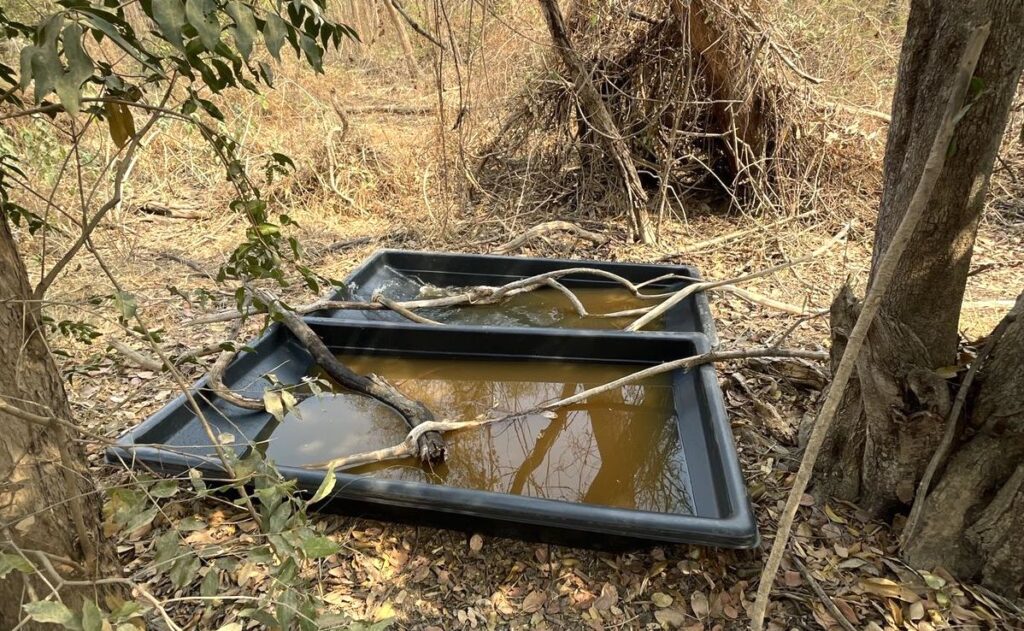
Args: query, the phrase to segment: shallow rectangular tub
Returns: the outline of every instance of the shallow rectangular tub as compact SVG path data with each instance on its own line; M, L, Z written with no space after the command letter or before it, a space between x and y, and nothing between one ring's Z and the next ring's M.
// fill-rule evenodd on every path
M662 478L626 484L629 489L673 489L671 501L658 500L655 493L622 502L612 492L622 486L622 466L604 471L607 456L589 470L568 457L558 461L569 477L582 479L578 501L566 501L576 496L534 473L532 486L516 480L507 467L490 491L472 487L454 464L445 472L423 471L412 477L388 471L340 472L332 495L320 506L328 511L579 546L617 548L665 541L742 548L756 546L758 535L742 479L725 409L712 365L687 372L675 371L656 384L668 410L657 446L675 442L660 457ZM708 351L704 335L668 335L568 330L558 332L524 329L481 329L455 325L439 327L383 322L346 323L330 318L308 318L309 323L331 349L367 369L386 368L403 357L396 385L435 384L416 362L434 362L460 392L502 366L530 366L531 370L505 370L506 392L532 392L562 378L590 386L609 370L630 372L657 363ZM208 438L183 396L126 434L106 453L108 461L148 467L175 475L195 466L213 478L222 473ZM259 397L270 372L284 384L297 384L314 370L310 357L286 329L275 326L227 369L224 380L231 389ZM291 428L288 418L280 427L268 413L241 410L211 395L202 380L194 387L203 411L219 435L238 452L268 448L274 458L274 437ZM285 463L278 467L285 476L296 479L301 490L310 494L319 487L326 472ZM592 422L616 423L616 418L628 420L637 407L624 399L616 406L601 406L599 410L618 409L620 416L600 418L592 407ZM553 419L536 418L540 431L523 430L514 436L529 441L522 453L532 452ZM599 451L609 439L584 432L562 442L578 445L580 436L593 441ZM639 424L622 435L625 442L643 433ZM528 458L513 454L517 473ZM472 459L463 448L461 470ZM508 431L495 429L493 435L512 436ZM486 404L502 406L497 396ZM406 429L399 427L394 435L400 439ZM450 432L445 439L460 440Z

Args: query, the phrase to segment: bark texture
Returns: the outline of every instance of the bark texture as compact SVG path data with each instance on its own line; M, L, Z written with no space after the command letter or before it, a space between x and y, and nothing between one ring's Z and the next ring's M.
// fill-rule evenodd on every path
M942 566L962 577L978 580L1011 597L1024 596L1024 482L1024 329L1024 298L1024 294L1014 309L1016 316L994 347L992 354L979 372L971 394L971 412L960 446L953 454L932 490L926 497L918 533L907 543L906 558L915 566L927 568Z
M61 427L36 424L0 410L0 514L4 527L0 540L13 543L23 550L40 551L72 560L86 569L85 575L71 566L54 561L55 568L67 578L87 579L98 572L94 552L103 560L114 556L106 550L100 537L99 501L84 465L81 451ZM31 289L6 221L0 216L0 395L0 401L36 415L69 419L70 411L63 385L38 326L39 314L29 299ZM0 583L0 628L12 629L21 618L21 606L31 599L48 596L50 590L40 580L12 571ZM64 602L74 610L79 610L82 597L96 598L97 590L81 588L61 590ZM38 560L29 552L29 560L38 565Z
M876 267L909 203L922 173L928 150L942 119L944 103L934 95L946 93L969 32L977 25L991 20L991 33L979 61L969 98L970 106L957 127L941 178L933 191L928 210L919 225L858 361L856 378L846 392L839 418L826 441L816 474L816 491L856 502L872 514L884 517L911 502L917 484L939 440L950 405L949 387L935 370L955 363L959 315L977 229L993 164L1024 63L1024 3L1019 0L915 0L912 5L900 64L884 166L884 187L876 234L873 263ZM833 358L841 356L844 338L860 307L849 292L842 292L833 306Z

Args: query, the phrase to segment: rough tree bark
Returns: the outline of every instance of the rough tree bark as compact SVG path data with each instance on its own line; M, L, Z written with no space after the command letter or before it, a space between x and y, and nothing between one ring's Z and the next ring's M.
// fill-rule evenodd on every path
M591 78L590 74L572 45L557 0L540 0L540 4L549 28L550 35L562 61L570 71L579 100L580 113L596 134L603 148L614 161L622 181L629 207L629 216L634 238L643 243L654 243L655 235L646 205L648 198L640 179L630 151L604 101Z
M972 411L959 446L925 500L920 526L907 544L906 557L915 566L928 568L942 566L963 577L975 578L1009 596L1021 596L1024 592L1024 520L1024 385L1024 297L1023 293L1012 313L1015 317L995 344L992 353L979 372L970 393Z
M5 526L0 539L9 554L14 549L11 544L25 551L32 563L38 565L37 551L72 561L80 567L54 560L55 568L70 579L86 579L97 576L105 561L115 557L101 537L99 501L77 444L69 440L64 427L25 420L17 414L21 411L42 417L71 418L64 387L39 328L38 306L30 301L31 288L6 220L0 216L0 399L0 518ZM48 596L49 590L41 580L13 571L0 581L0 628L13 628L21 618L21 606L31 599ZM62 599L73 610L79 611L82 598L102 596L104 588L77 588L62 589Z
M816 492L855 501L874 516L885 517L905 508L914 498L917 485L940 440L951 404L950 385L936 370L956 363L959 315L976 234L993 165L1024 63L1024 3L1020 0L915 0L911 6L900 64L884 166L884 188L876 232L873 267L877 265L907 207L943 113L943 103L934 96L945 92L970 31L978 24L991 21L991 33L980 58L972 85L971 105L957 127L944 170L886 298L857 365L857 374L846 392L840 414L825 443L816 472ZM1001 372L986 370L986 392L994 411L996 396L1007 397L996 416L1005 420L1021 407L1020 375L1004 368ZM837 362L860 305L846 289L832 305L833 357ZM950 507L930 502L931 510L922 516L921 534L911 543L909 559L927 564L939 558L933 544L935 518ZM980 447L963 435L949 466L933 486L935 494L970 487L955 464ZM960 562L965 577L978 577L987 560L974 558L974 567ZM967 407L973 424L982 411L980 399ZM993 496L966 502L968 506L986 505ZM977 555L996 550L980 543L974 549ZM1007 433L1003 440L1024 440L1024 434ZM1003 363L1011 362L1012 351L1000 350ZM1001 346L1009 349L1015 338L1008 336ZM956 536L965 536L966 522L961 525ZM990 493L1000 482L987 480Z

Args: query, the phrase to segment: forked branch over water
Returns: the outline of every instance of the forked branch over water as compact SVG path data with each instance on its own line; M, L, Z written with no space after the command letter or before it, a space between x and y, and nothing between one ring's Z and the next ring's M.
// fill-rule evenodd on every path
M828 357L828 352L797 349L785 349L773 347L759 347L759 348L709 352L704 354L663 363L635 372L610 382L583 391L568 397L548 403L526 411L500 417L479 419L468 421L431 421L412 428L402 442L391 447L342 457L305 466L309 468L339 470L348 469L362 465L404 458L416 453L417 445L424 434L430 432L443 433L523 418L530 415L548 412L584 401L592 397L645 379L676 370L688 370L711 362L757 358L792 358L825 361Z
M340 362L319 337L299 316L281 304L277 298L266 291L249 287L251 295L267 306L271 313L289 329L310 353L317 365L342 386L371 397L394 408L401 414L412 429L427 426L436 420L433 413L421 402L408 398L385 380L375 375L359 375ZM441 434L429 428L419 431L409 448L424 462L440 462L446 458L446 447Z

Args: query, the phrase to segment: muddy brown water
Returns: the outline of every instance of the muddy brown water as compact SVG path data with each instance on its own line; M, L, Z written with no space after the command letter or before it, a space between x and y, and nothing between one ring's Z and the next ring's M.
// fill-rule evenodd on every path
M349 470L354 473L567 501L670 513L692 513L686 484L685 465L674 416L669 378L664 376L592 397L589 401L544 414L530 414L511 420L445 434L449 449L449 461L430 470L412 459L369 465ZM423 402L441 419L473 419L483 415L498 417L522 412L638 370L636 366L569 363L342 356L341 360L357 372L382 375L407 395ZM307 399L272 432L266 451L278 464L298 466L394 445L404 438L407 428L403 419L392 408L336 387L332 392Z
M583 328L590 329L623 329L640 315L611 318L593 317L580 317L565 294L553 289L544 288L511 296L495 304L452 307L419 310L419 314L445 323L475 325ZM637 298L624 288L616 286L611 288L570 287L589 314L604 314L656 306L661 300L648 300ZM653 323L647 330L659 330L663 325ZM448 288L449 292L458 292L457 288ZM654 294L660 290L652 289L648 292Z

